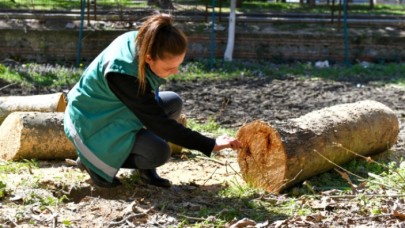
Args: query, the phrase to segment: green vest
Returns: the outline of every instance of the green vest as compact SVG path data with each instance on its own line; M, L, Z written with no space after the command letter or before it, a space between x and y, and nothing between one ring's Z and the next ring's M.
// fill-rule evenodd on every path
M138 71L138 65L135 50L135 39L138 32L134 31L128 32L118 37L102 52L93 61L84 72L80 80L71 90L68 94L68 104L65 116L65 123L64 127L67 135L74 144L83 163L105 179L111 181L130 153L138 132L144 126L131 110L121 102L109 88L106 78L107 73L113 72L125 74L137 77ZM154 92L165 80L155 75L150 70L146 70L146 80Z

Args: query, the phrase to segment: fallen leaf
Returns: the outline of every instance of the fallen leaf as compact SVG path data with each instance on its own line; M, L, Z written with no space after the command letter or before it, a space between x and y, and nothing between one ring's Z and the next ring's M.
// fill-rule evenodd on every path
M251 226L255 226L256 224L256 222L247 218L244 218L238 221L234 224L229 227L231 228L242 228Z

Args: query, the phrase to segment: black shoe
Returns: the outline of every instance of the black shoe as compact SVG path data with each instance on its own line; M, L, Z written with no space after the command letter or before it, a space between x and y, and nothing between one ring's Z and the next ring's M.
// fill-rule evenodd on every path
M148 184L160 187L164 187L166 188L171 187L171 182L167 179L162 178L157 174L156 169L139 169L138 172L142 181L143 181Z
M122 184L118 178L114 177L113 182L109 182L97 174L87 167L81 162L80 158L77 158L76 162L78 167L81 171L85 171L90 175L92 182L96 185L100 187L107 188L111 188L116 187Z

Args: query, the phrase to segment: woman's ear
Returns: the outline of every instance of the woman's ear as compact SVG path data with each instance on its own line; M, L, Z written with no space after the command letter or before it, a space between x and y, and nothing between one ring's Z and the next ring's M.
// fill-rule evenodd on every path
M145 60L145 61L147 64L151 64L153 61L153 60L149 54L147 54Z

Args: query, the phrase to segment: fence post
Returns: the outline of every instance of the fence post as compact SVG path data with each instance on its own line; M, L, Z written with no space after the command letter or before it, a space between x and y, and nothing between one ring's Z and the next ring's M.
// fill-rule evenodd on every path
M81 50L83 31L84 18L84 14L86 2L86 0L81 0L81 18L79 32L78 44L77 49L76 66L78 67L80 66Z

